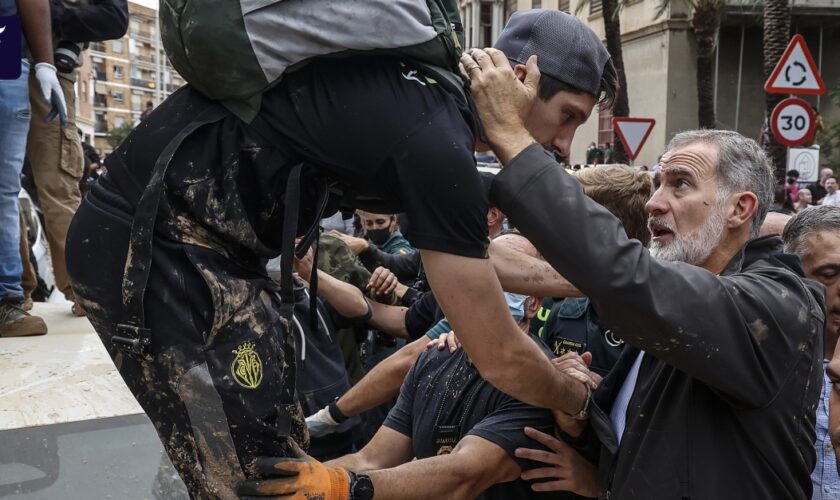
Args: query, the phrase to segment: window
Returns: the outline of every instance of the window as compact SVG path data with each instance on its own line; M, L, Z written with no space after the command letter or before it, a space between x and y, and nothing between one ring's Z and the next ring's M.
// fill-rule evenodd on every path
M122 40L112 40L111 43L111 47L113 52L122 54L123 52L123 44Z
M131 109L134 110L140 110L141 106L141 96L134 93L131 97Z
M532 7L533 9L537 9L542 7L542 1L540 0L533 0L532 3Z
M130 23L130 30L132 34L137 34L140 30L140 26L139 21L135 20L131 20Z
M558 5L558 10L564 11L565 12L570 13L570 0L559 0Z
M590 9L589 13L590 15L594 15L602 13L602 0L591 0L590 3Z
M113 75L115 79L123 79L123 68L124 67L115 65L114 67L113 65Z
M118 128L124 125L125 123L124 117L120 116L116 116L114 119L114 125L117 129Z
M493 17L493 4L490 2L481 2L479 11L478 44L479 47L489 47L493 45L492 35Z
M112 96L115 102L119 103L123 103L124 101L124 96L123 92L114 92L113 91Z

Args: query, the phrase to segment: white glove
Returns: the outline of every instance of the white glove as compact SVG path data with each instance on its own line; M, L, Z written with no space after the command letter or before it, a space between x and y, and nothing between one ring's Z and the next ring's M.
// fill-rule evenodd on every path
M311 437L321 437L335 432L340 424L333 419L329 411L329 407L327 406L316 413L306 418L306 423Z
M44 100L48 103L52 105L51 111L46 118L46 122L51 122L58 116L62 127L66 125L67 121L67 113L66 104L62 89L58 80L56 68L52 64L42 62L35 65L35 77L39 83Z

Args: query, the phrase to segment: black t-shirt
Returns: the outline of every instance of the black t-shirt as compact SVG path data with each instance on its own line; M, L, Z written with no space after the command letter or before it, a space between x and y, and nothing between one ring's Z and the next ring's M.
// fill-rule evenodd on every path
M554 421L550 411L533 407L512 398L483 380L462 349L452 353L430 349L421 354L406 377L396 404L383 424L411 438L414 455L419 459L431 457L450 451L462 437L469 435L481 437L501 447L525 469L535 468L538 464L514 457L514 451L520 447L544 449L540 444L528 438L523 431L526 425L547 433L553 433ZM548 498L553 496L533 492L528 482L519 479L494 485L477 498L486 499Z
M170 162L156 230L177 241L208 246L233 259L248 264L279 255L284 211L284 194L290 170L301 162L305 164L301 198L302 217L298 234L308 229L300 226L315 221L315 176L321 174L331 182L331 203L353 203L356 207L383 213L407 212L412 221L407 237L418 248L471 257L486 257L486 222L487 198L474 163L473 119L463 99L427 79L398 60L387 56L316 60L285 77L281 83L264 93L260 113L249 126L230 114L195 131L184 140ZM136 205L164 148L208 108L219 106L188 86L173 94L150 114L106 161L111 182L131 205Z

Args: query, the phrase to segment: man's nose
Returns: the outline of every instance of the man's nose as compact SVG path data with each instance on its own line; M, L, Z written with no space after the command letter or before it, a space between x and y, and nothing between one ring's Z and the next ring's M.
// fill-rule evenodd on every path
M552 143L552 146L558 151L561 156L568 157L570 149L571 143L571 138L565 136L565 135L561 135L556 137Z
M666 197L661 188L656 190L649 200L646 204L646 210L649 215L660 215L668 211L668 205Z

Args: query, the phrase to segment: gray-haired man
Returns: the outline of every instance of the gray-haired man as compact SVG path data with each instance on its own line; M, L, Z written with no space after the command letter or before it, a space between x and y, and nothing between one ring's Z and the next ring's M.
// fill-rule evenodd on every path
M789 221L784 230L783 237L786 251L800 257L806 276L825 285L827 313L824 343L823 365L829 368L823 380L821 397L816 411L817 425L817 437L815 443L817 462L811 477L814 485L813 500L833 499L840 498L840 461L834 453L840 451L840 358L834 358L838 353L836 349L840 327L840 206L823 205L805 209Z
M473 95L492 147L505 168L495 179L490 197L563 276L589 297L601 313L601 320L628 344L615 367L592 396L580 399L581 420L591 413L588 423L567 422L562 429L578 437L572 444L599 462L600 487L607 498L811 498L810 473L814 465L814 409L820 397L824 300L819 285L804 279L794 258L781 255L782 241L776 236L755 239L772 199L774 179L764 154L755 142L731 131L691 131L676 135L661 160L661 182L647 206L653 239L649 250L627 236L616 218L584 196L579 185L529 135L521 120L534 99L535 89L512 78L503 55L489 48L461 58L472 80ZM585 371L583 362L567 369Z

